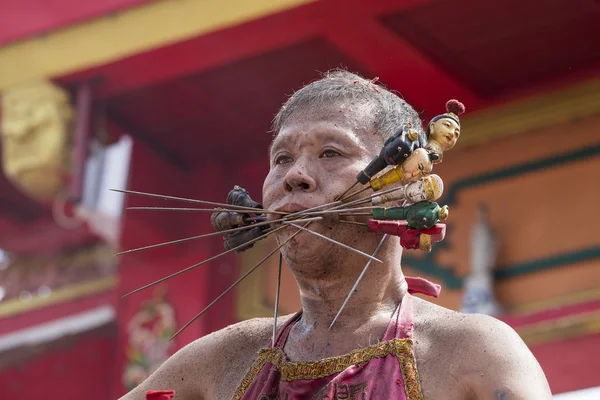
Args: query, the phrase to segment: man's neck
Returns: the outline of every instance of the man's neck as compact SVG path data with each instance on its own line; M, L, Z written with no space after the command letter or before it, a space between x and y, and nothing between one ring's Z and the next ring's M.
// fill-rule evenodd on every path
M329 327L367 263L368 259L351 253L337 258L334 264L322 265L316 268L312 265L309 273L299 272L308 270L299 265L292 266L299 287L303 312L301 324L304 332L316 334L322 333L333 334L337 332L355 332L372 324L387 323L407 290L406 282L400 268L401 249L393 238L388 238L376 256L384 264L372 262L331 329Z

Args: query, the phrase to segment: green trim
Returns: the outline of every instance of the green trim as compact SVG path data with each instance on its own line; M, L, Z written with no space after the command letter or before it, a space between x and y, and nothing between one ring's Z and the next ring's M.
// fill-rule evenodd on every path
M459 192L465 189L503 179L514 177L525 173L529 173L552 167L557 165L580 161L583 159L599 155L600 153L600 145L588 147L560 155L542 159L509 167L505 169L482 174L466 178L458 181L450 187L447 194L444 198L443 204L451 205L457 203L457 196Z
M513 177L572 162L577 162L590 157L600 155L600 145L595 145L563 154L513 166L503 169L466 178L455 182L449 189L444 199L440 204L452 205L457 203L458 195L460 191L499 180ZM496 279L509 279L524 274L567 265L600 257L600 246L594 246L589 248L545 258L530 261L523 263L500 267L495 273ZM424 273L441 279L446 286L451 289L459 289L462 285L462 278L456 274L455 269L452 265L442 265L437 263L435 255L438 251L449 248L448 242L444 241L436 245L432 252L420 257L406 255L402 258L406 264ZM451 234L453 224L447 224L447 235Z
M515 277L524 274L538 271L546 269L559 267L593 259L600 257L600 246L596 246L585 249L576 251L531 261L506 267L499 267L494 274L497 279L503 279Z

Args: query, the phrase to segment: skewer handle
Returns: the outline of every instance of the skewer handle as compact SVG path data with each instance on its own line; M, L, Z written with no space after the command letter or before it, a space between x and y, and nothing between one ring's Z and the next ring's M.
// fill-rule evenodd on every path
M403 248L416 250L416 249L427 252L431 252L432 244L441 241L445 238L446 224L436 224L429 228L419 230L415 229L411 229L406 221L384 221L371 219L367 225L370 231L398 236L400 239L400 243Z
M449 212L447 206L441 207L436 202L421 202L405 207L377 208L373 209L373 218L379 220L403 220L407 221L410 228L420 230L430 228L441 220L442 222L448 218Z

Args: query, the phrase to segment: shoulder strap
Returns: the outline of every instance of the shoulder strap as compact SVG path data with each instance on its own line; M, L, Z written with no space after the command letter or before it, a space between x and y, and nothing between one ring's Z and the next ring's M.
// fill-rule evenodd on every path
M290 331L296 322L300 319L302 314L302 310L300 310L287 321L279 330L277 334L274 347L283 349L287 340Z
M417 293L423 294L437 298L440 294L441 290L441 286L439 284L435 284L423 278L417 277L405 277L406 281L408 285L408 292L412 294Z
M395 338L406 339L412 339L413 335L413 298L411 294L407 292L403 298L399 308L398 315L396 322L396 327Z
M412 301L412 296L407 292L406 292L394 313L387 328L382 341L390 341L396 338L403 339L408 339L412 338L413 324Z

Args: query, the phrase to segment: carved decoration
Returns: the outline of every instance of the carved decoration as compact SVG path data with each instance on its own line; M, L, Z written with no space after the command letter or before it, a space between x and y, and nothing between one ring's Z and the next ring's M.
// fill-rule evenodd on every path
M166 360L173 354L175 346L173 341L168 340L175 333L176 323L172 306L166 299L165 291L159 288L155 292L154 298L142 304L141 309L127 322L128 345L126 350L127 358L127 363L123 372L122 381L128 391L134 388L142 382Z
M63 89L44 81L19 87L3 92L2 99L2 119L0 127L0 136L3 152L3 169L6 176L14 185L32 197L40 200L53 199L64 185L68 164L70 128L73 114L68 95Z

